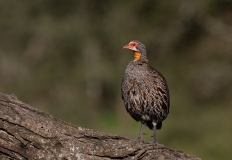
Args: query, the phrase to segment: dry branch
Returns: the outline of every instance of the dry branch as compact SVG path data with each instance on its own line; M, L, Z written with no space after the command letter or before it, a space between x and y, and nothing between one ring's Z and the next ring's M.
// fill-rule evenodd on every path
M29 159L31 160L36 159L47 159L45 160L54 159L64 160L87 159L130 159L146 159L173 160L178 159L191 160L199 160L199 158L187 154L182 151L178 151L172 150L160 144L158 144L154 149L153 145L147 142L137 142L133 140L115 135L111 135L75 126L54 117L18 100L16 96L3 94L0 93L0 159L22 159L20 160Z

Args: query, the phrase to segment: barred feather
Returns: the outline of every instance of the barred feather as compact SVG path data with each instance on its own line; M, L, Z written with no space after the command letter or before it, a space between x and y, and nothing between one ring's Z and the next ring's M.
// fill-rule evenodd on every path
M121 88L122 98L124 101L125 107L127 111L131 116L134 119L146 125L151 129L153 128L152 122L155 122L157 125L157 129L160 129L162 125L162 121L165 120L169 112L169 102L170 104L169 96L169 92L167 84L165 79L162 74L153 68L148 65L148 61L146 58L146 52L140 60L136 61L132 60L127 67L125 71L124 77L122 81Z

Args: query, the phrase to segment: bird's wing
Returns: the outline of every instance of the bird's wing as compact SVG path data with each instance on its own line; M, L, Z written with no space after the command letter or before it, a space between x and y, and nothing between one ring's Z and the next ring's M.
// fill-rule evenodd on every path
M151 94L149 96L151 100L151 103L148 104L152 106L148 107L151 108L150 112L151 116L156 116L156 118L160 121L164 120L168 114L169 112L169 107L170 103L169 96L169 92L168 88L167 83L163 75L158 71L151 67L149 69L150 80L153 85L148 85L152 87L149 88Z

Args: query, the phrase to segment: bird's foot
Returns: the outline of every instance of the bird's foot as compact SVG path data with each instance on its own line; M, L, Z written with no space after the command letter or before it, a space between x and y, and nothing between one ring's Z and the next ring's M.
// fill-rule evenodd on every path
M155 147L159 144L157 142L152 142L153 146Z
M158 143L153 141L154 142L150 142L150 144L153 149L157 149L159 145Z
M138 142L144 142L144 140L140 137L135 141Z
M146 135L146 133L143 133L143 132L139 134L137 141L144 141L142 139L142 135Z
M146 142L142 139L142 135L140 138L140 135L136 141L136 143L141 143L139 142L143 143Z
M163 144L159 144L159 143L152 141L154 142L150 142L150 144L153 148L154 149L162 149L166 148Z

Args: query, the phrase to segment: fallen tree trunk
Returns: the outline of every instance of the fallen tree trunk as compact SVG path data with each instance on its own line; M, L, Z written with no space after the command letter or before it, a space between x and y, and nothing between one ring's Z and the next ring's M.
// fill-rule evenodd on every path
M47 160L52 159L64 160L87 159L130 159L153 159L164 160L168 159L173 160L177 159L192 160L199 160L199 158L187 154L182 151L178 151L172 150L160 144L155 147L150 143L146 142L137 142L133 140L115 135L111 135L79 127L60 120L54 117L18 100L16 96L3 94L0 93L0 159L19 159L23 160L28 159L32 160L35 159L45 159Z

